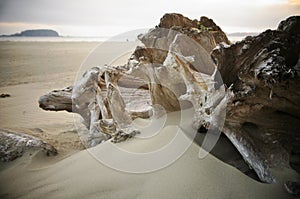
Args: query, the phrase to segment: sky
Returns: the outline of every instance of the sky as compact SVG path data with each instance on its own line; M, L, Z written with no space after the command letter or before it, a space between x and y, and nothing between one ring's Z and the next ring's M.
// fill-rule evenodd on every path
M111 36L132 30L143 28L151 28L158 24L161 17L166 13L180 13L192 19L198 19L202 16L206 16L213 19L226 33L239 32L260 32L266 29L275 29L280 21L292 15L300 15L300 0L145 0L43 0L0 0L0 34L12 34L27 29L49 28L58 31L60 35L69 36Z

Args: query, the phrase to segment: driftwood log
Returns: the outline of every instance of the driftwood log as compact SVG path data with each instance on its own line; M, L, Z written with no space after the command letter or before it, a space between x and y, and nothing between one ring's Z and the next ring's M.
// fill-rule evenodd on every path
M15 160L15 159L20 157L24 154L29 151L32 152L32 150L45 152L44 153L48 156L53 155L57 155L57 150L51 145L33 136L28 135L23 133L15 132L2 129L0 129L0 161L5 162Z
M89 146L93 146L101 142L112 138L114 142L123 141L139 132L130 125L133 118L140 117L147 118L153 115L153 105L158 104L168 112L176 111L193 105L195 112L193 119L195 129L204 128L215 128L221 130L229 139L241 154L246 162L254 169L261 181L273 184L276 180L269 169L273 167L292 167L297 170L299 166L297 164L299 155L300 125L299 117L300 103L299 77L300 73L300 22L299 17L292 17L280 23L278 30L269 30L254 37L248 37L244 40L231 45L226 36L218 26L210 19L203 17L199 20L191 20L178 14L166 14L156 28L139 37L145 46L138 46L126 65L117 67L111 66L102 66L89 69L74 86L60 91L51 92L40 99L40 107L46 110L66 110L80 114L89 130ZM225 123L224 127L217 122Z

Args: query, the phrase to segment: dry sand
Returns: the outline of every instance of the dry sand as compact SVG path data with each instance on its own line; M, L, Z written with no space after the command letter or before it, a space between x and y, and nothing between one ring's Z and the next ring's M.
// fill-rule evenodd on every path
M76 74L83 60L98 43L82 43L76 42L72 43L22 42L0 42L0 49L1 70L0 77L0 93L9 93L12 97L0 99L0 127L37 136L54 145L59 151L61 155L57 157L46 157L40 152L32 152L12 162L0 164L0 198L131 198L249 198L292 198L282 190L283 179L290 175L295 175L290 171L276 171L280 177L278 183L271 185L260 183L246 176L236 169L222 162L210 154L203 160L198 159L199 146L193 144L182 157L171 165L159 171L145 174L130 174L114 170L100 163L89 152L98 153L109 153L108 144L104 143L90 150L81 150L82 146L74 127L72 114L64 112L47 112L39 109L37 101L40 96L53 89L59 89L70 85L74 82ZM155 138L142 143L137 138L117 145L133 151L159 148L165 140L160 135ZM173 129L168 127L162 132L172 135ZM118 48L122 44L112 43L111 48ZM119 164L128 164L120 159Z

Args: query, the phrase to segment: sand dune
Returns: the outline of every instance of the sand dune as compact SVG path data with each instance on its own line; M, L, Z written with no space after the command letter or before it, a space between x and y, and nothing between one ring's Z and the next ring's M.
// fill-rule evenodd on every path
M265 198L289 198L290 196L285 193L279 184L268 185L259 183L242 174L234 168L223 163L210 155L202 160L197 158L199 147L193 144L188 150L180 159L170 166L159 171L146 174L128 174L114 170L105 166L93 158L89 152L85 150L52 165L47 168L39 169L35 167L37 161L44 161L45 158L38 155L32 158L26 157L19 159L14 167L2 170L0 174L1 182L0 190L2 198L68 198L131 198ZM143 146L136 144L135 140L131 140L125 144L134 148ZM93 150L106 151L106 144L99 146ZM120 164L127 164L120 159ZM157 145L157 141L150 144Z

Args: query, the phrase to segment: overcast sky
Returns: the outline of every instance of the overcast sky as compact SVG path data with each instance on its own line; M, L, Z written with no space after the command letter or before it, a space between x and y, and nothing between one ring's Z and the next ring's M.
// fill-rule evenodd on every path
M48 0L0 0L0 34L11 34L25 29L50 28L57 30L61 35L80 36L109 36L139 28L149 28L153 27L159 23L159 19L166 13L175 12L180 13L192 19L198 19L202 16L207 16L215 21L225 32L257 32L269 28L273 29L277 27L278 23L289 16L300 14L300 0L146 0Z

